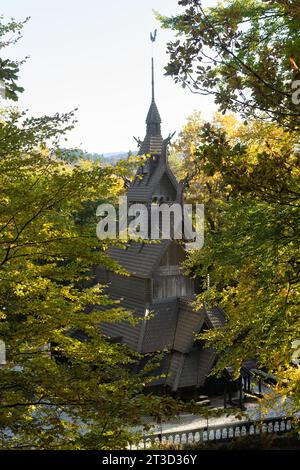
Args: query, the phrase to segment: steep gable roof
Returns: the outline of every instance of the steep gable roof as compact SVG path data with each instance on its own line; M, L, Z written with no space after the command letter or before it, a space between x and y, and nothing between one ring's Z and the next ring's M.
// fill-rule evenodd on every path
M109 255L130 273L137 277L150 278L157 266L158 266L163 255L173 240L159 240L161 241L148 243L134 242L129 243L123 247L112 246L109 250Z
M225 312L219 307L217 306L212 308L206 309L206 320L210 327L215 328L220 328L224 326L225 322Z
M179 185L173 173L169 167L165 162L164 156L157 164L150 165L149 172L143 173L143 170L139 171L131 186L128 188L127 195L129 202L151 202L153 194L155 187L159 184L165 174L170 181L177 195Z

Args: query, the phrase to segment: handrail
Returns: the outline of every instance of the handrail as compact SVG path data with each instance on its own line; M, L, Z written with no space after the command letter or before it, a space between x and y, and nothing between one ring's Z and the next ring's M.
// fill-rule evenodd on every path
M260 434L263 432L281 434L289 432L292 430L292 417L278 417L274 418L266 418L260 421L237 421L229 423L209 426L181 431L176 431L165 433L164 432L147 435L143 437L143 444L145 448L149 444L159 442L170 443L188 443L214 441L222 441L245 435L253 435Z

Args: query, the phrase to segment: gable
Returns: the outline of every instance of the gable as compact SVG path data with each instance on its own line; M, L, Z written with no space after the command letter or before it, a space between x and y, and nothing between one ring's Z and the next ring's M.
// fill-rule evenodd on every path
M177 193L177 189L171 180L167 172L164 172L159 181L153 189L152 201L156 199L157 202L162 202L175 201L176 199Z
M179 243L173 242L172 241L167 249L161 259L160 266L179 266L185 261L186 257L186 253L184 249Z
M127 191L128 202L151 202L155 193L158 195L162 192L162 194L160 195L169 196L171 201L177 200L177 194L179 189L179 185L175 177L163 158L159 156L156 161L149 159L146 173L141 173L141 168L133 182Z

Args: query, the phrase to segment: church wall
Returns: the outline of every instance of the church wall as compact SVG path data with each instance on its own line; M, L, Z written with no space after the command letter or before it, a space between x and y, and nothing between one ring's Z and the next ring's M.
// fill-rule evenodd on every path
M186 278L181 274L176 275L164 275L155 277L153 283L153 299L166 298L191 296L193 293L193 280Z

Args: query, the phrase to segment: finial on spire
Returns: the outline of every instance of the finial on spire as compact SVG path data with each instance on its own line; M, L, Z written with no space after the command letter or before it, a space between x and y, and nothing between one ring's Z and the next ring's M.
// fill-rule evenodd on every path
M154 76L154 59L152 56L152 102L156 101L155 100L155 91Z
M153 49L152 52L152 57L151 61L152 67L152 102L156 101L155 100L155 96L154 93L155 89L154 80L154 66ZM151 31L150 34L150 41L151 39L152 44L156 41L157 33L157 29L155 29L153 33Z
M161 125L161 120L155 101L155 94L154 71L154 65L153 50L152 53L151 63L152 69L152 98L150 107L147 116L146 120L147 128L147 136L160 136L161 134L160 123ZM153 33L151 31L150 36L152 45L156 40L157 32L156 28Z

